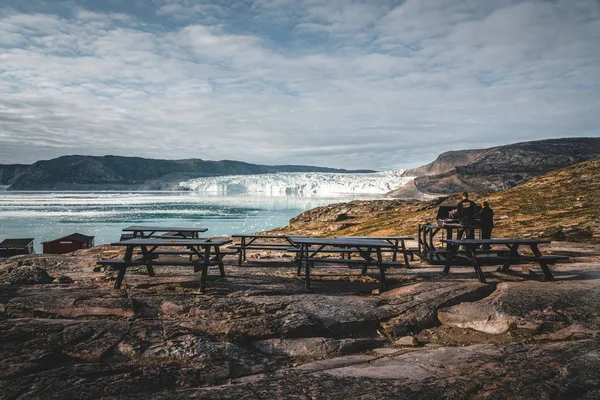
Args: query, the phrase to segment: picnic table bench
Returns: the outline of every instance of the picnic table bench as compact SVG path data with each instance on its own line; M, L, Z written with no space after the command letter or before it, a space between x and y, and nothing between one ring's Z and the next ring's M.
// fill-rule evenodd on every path
M504 264L498 272L509 272L511 265L534 262L538 263L544 274L545 280L552 281L554 278L548 264L555 264L556 262L568 260L568 257L564 256L549 255L544 256L539 249L539 244L547 244L552 243L548 240L526 239L493 238L495 239L449 239L445 240L449 247L449 253L446 257L444 272L445 274L449 273L452 265L458 255L460 246L464 246L466 250L463 254L466 256L475 270L480 282L485 283L486 281L480 266L481 264L492 265ZM501 245L507 247L509 251L501 255L490 255L477 251L477 248L482 245ZM519 253L520 246L528 246L533 254L533 256L529 256Z
M204 291L206 286L206 280L209 266L218 266L221 276L225 276L224 268L222 259L223 255L220 247L232 242L231 240L187 239L143 238L134 238L110 244L114 246L121 246L126 247L123 259L100 260L96 264L113 267L119 271L114 287L119 290L128 267L145 265L150 276L155 276L153 266L193 266L195 272L201 271L201 290ZM190 254L190 260L161 260L159 256L166 254ZM142 255L137 258L133 258L135 248L140 248ZM164 250L165 247L169 248L178 247L183 247L188 250Z
M145 238L156 237L155 233L162 232L164 233L158 237L172 239L191 238L198 239L198 233L202 233L207 231L207 228L190 227L174 227L152 226L134 225L122 229L123 232L131 232L132 238Z
M238 261L238 266L241 266L244 261L247 261L246 252L248 250L270 250L289 251L296 246L292 240L294 238L307 237L305 236L271 235L265 234L236 234L231 237L233 238L240 239L240 243L229 247L229 249L233 249L239 252ZM280 242L273 242L276 240Z
M378 268L380 276L380 286L383 291L386 285L385 269L390 266L399 266L402 264L395 262L385 262L382 258L382 249L393 249L394 245L384 240L366 239L356 239L351 237L343 238L319 238L297 237L292 239L293 243L299 247L298 266L298 275L300 275L303 267L305 272L305 288L310 290L310 269L314 267L315 263L326 263L359 264L362 266L362 273L366 275L367 267L372 266ZM348 252L357 253L363 258L354 260L343 259L326 257L322 258L317 257L318 253L331 252Z

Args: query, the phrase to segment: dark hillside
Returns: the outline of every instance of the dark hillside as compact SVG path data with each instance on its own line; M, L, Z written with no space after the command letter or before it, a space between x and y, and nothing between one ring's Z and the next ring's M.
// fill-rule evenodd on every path
M600 138L566 138L519 143L482 150L468 150L443 153L432 163L406 172L406 176L417 176L412 184L389 193L393 197L424 197L428 195L445 195L475 190L501 190L513 187L535 176L584 161L600 157Z

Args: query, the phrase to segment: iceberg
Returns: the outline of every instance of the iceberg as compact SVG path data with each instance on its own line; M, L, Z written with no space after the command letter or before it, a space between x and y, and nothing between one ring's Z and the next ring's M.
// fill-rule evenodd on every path
M179 189L212 194L229 195L254 194L264 196L285 196L324 197L358 195L380 195L399 188L409 182L414 177L405 177L401 174L406 170L393 170L373 173L323 173L319 172L301 173L279 173L252 175L237 175L199 178L179 183Z

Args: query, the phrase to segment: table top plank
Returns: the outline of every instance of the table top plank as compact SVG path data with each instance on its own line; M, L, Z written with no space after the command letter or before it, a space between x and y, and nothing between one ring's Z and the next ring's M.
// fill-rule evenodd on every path
M312 238L306 237L304 238L295 238L291 240L295 243L293 244L306 245L322 245L329 246L352 247L368 247L391 248L395 248L396 246L384 240L379 240L340 238Z
M517 238L513 239L509 238L494 238L492 239L448 239L444 240L444 242L457 245L465 245L496 244L548 244L552 242L550 240L532 239L525 239Z
M220 246L233 242L230 240L226 240L222 239L218 240L206 239L162 239L158 238L137 238L111 243L112 246L200 246L209 245Z
M336 238L347 239L359 239L364 240L362 239L385 240L414 240L414 237L410 236L336 236Z
M204 232L208 231L208 228L190 227L173 227L157 226L153 226L133 225L122 229L122 231L129 232L147 231L162 232Z
M295 235L279 235L259 234L235 234L230 236L233 238L253 238L262 239L260 238L269 239L283 239L294 238L307 237L309 236Z

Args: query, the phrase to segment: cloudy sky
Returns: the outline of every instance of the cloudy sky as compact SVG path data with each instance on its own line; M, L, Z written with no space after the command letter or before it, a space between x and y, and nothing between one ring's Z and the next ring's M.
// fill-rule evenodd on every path
M445 150L485 147L535 139L600 135L600 0L405 0L0 0L0 163L26 163L68 154L133 155L154 158L232 159L264 164L305 164L349 168L389 169L414 166L430 161Z

